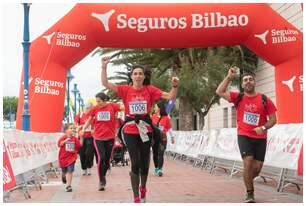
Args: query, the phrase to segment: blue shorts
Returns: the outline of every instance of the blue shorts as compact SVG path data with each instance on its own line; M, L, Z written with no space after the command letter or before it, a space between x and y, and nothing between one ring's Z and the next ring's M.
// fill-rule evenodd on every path
M65 173L69 172L67 173L73 173L74 171L74 169L75 163L70 164L69 166L62 168L62 172Z

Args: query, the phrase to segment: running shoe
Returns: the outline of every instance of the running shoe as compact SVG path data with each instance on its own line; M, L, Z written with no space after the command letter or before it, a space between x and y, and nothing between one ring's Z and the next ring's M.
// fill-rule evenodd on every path
M67 186L66 188L66 192L72 192L72 187L71 186Z
M87 169L83 170L83 176L87 175L87 170L85 170Z
M146 192L147 192L146 188L144 188L140 187L140 195L141 203L145 203L146 201Z
M87 175L90 176L91 175L91 171L89 167L87 170Z
M103 176L99 186L99 191L104 191L105 189L106 184L106 180L105 176Z
M141 201L139 197L135 197L137 198L134 198L134 203L141 203Z
M105 190L105 186L101 183L99 185L98 191L104 191Z
M163 172L162 169L159 169L158 172L158 176L161 177L163 176Z
M250 193L252 192L246 194L245 203L255 203L254 193Z
M159 169L158 168L154 168L153 175L155 176L159 175L158 174Z

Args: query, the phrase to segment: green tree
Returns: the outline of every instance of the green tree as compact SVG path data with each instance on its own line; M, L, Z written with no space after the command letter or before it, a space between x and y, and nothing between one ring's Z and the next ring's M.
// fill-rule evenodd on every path
M95 52L101 55L111 55L115 58L111 61L115 65L124 65L128 68L135 64L141 64L152 71L152 83L163 90L167 91L171 88L170 77L176 74L180 79L180 84L178 92L179 108L180 130L192 130L194 123L194 115L199 113L200 119L200 129L204 124L204 119L212 105L219 102L219 98L216 96L215 91L218 85L222 80L227 71L230 66L235 65L247 71L253 71L257 65L257 56L245 47L239 46L221 47L197 48L189 48L169 49L165 48L157 49L99 49ZM127 72L121 72L109 79L114 80L120 84L127 83ZM237 80L234 84L237 84Z
M16 116L14 117L16 117L18 102L18 98L13 96L12 97L8 96L4 96L6 97L3 97L3 115L4 119L10 120L9 119L10 117L9 116L10 112Z

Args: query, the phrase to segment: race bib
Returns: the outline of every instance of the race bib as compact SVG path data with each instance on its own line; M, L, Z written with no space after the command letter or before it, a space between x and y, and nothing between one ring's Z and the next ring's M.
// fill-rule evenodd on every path
M135 114L133 115L140 114L147 114L147 101L138 101L134 102L130 102L129 104L129 108L130 114Z
M65 143L65 150L68 152L74 152L75 150L75 142L73 141L74 142L68 141Z
M250 125L258 126L260 117L260 115L255 113L245 112L244 111L243 122Z
M97 120L100 121L110 121L110 112L108 111L100 111L102 112L98 112L97 116Z

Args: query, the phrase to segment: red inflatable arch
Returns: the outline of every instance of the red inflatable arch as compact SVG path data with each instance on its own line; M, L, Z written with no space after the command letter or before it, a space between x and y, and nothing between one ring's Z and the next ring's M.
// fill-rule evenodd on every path
M72 10L42 35L32 42L30 50L30 75L29 96L29 105L31 117L30 130L40 132L56 132L60 130L64 106L66 78L67 70L77 63L97 47L134 48L179 48L233 45L243 44L269 63L275 66L276 100L278 111L278 123L302 123L302 33L278 14L268 4L77 4ZM17 119L17 128L21 129L21 119L23 100L23 87L21 83ZM93 72L97 72L97 68L87 68Z

